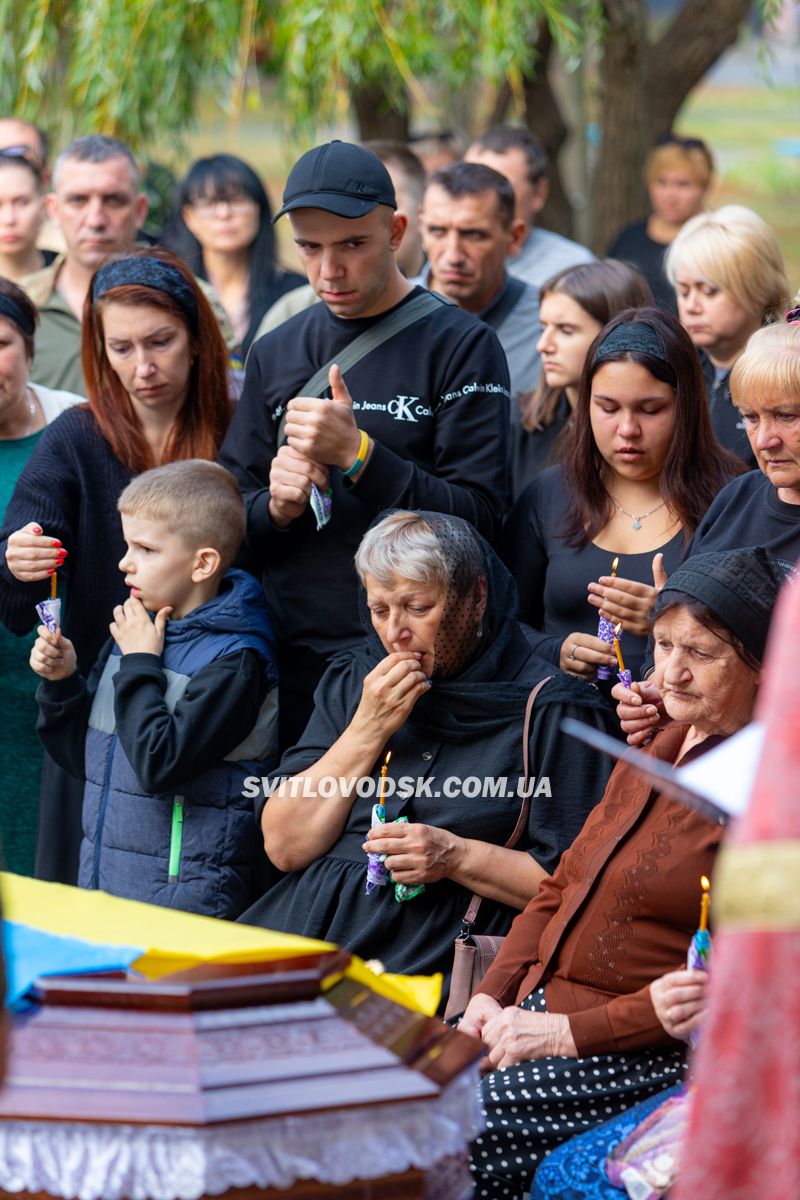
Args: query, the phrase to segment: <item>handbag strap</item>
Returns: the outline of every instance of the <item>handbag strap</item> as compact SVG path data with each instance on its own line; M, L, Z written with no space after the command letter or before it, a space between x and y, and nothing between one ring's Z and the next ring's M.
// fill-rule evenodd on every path
M328 388L328 376L332 366L337 363L343 375L365 357L404 330L450 301L436 293L426 291L405 304L393 310L365 331L353 339L341 352L318 369L296 394L298 395L318 397ZM284 441L285 413L279 423L277 440L279 445Z
M529 748L530 726L534 704L539 693L553 677L549 676L537 683L528 696L525 713L523 732L523 765L524 777L523 798L516 824L504 847L512 850L521 837L527 825L530 808L530 791L528 785L530 770L530 753ZM461 936L468 934L470 928L475 922L482 898L478 893L473 893L462 923Z

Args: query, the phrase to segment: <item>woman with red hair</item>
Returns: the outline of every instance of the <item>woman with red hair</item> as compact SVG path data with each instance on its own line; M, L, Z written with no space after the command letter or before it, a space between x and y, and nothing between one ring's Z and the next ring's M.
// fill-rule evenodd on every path
M84 310L82 356L89 402L68 410L46 429L17 482L0 535L0 620L18 636L36 624L36 603L48 596L55 571L64 590L63 630L76 647L79 671L89 671L105 639L113 607L125 599L123 577L117 566L125 547L115 502L131 478L145 470L177 459L215 458L232 413L227 378L227 351L212 310L187 267L168 251L150 248L110 260L94 275ZM39 877L74 883L77 871L82 786L61 773L45 759L36 870Z

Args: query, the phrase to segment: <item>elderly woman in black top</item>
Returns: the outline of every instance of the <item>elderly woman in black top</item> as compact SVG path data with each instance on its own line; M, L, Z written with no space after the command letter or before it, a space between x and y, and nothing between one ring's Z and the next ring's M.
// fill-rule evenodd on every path
M314 713L299 743L283 757L279 774L282 781L271 794L262 815L266 851L277 867L288 873L241 920L337 942L365 957L379 957L389 969L415 973L449 970L453 941L473 891L483 896L476 929L502 935L569 845L604 788L608 768L563 743L559 720L572 712L600 728L610 726L602 700L592 686L556 673L532 654L515 619L516 591L509 573L466 521L441 514L395 511L365 534L356 556L371 624L363 647L330 666L316 692ZM528 825L515 850L504 847L519 816L524 710L533 686L553 674L535 703L530 735L531 807ZM395 883L425 890L399 903L391 886L366 893L367 852L382 855ZM395 790L386 799L386 824L369 833L376 776L389 749Z

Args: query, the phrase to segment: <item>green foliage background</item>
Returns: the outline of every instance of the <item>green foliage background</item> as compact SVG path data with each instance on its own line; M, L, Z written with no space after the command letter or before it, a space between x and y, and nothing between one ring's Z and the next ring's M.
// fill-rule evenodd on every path
M544 16L561 42L575 52L593 0L578 0L569 8L559 0L187 0L0 0L0 110L30 117L47 128L59 143L80 132L114 133L138 149L172 134L180 136L193 118L198 100L213 98L234 111L247 103L248 69L255 65L278 81L292 126L338 118L347 110L349 87L378 80L399 100L405 87L424 104L423 77L457 88L480 81L517 80L534 62L529 37Z

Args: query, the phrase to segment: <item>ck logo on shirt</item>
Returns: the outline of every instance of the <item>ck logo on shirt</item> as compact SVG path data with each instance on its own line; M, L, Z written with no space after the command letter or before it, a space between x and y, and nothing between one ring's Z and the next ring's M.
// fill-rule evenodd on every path
M417 396L398 395L387 404L388 412L398 421L418 422L419 416L432 416L432 410L428 405L419 403L421 398Z

